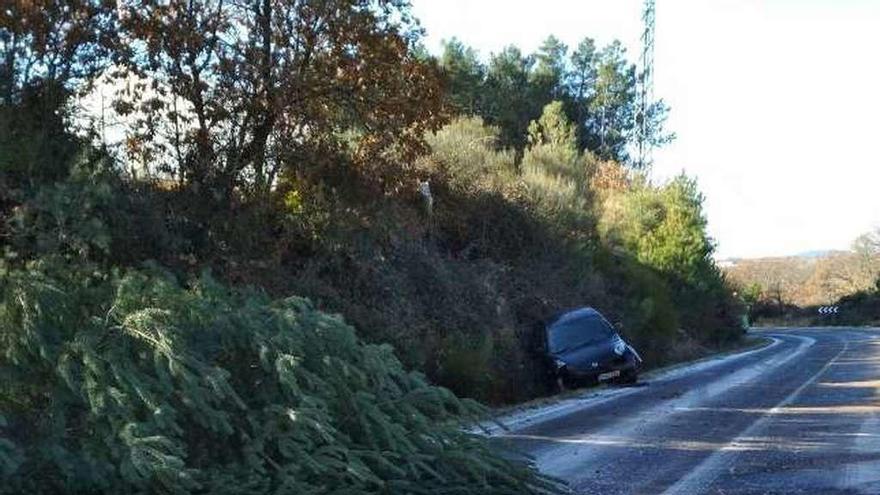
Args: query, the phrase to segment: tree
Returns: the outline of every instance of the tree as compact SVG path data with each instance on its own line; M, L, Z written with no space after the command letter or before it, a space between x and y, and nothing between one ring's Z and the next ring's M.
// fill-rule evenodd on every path
M405 2L397 0L349 0L334 2L302 2L290 0L265 0L243 3L214 0L186 1L135 0L125 7L124 18L127 72L143 79L138 94L120 100L119 111L141 113L133 145L159 145L151 151L153 158L206 197L228 201L234 190L262 195L269 190L284 169L291 175L308 173L310 166L340 152L349 136L356 164L387 190L393 190L402 178L397 169L423 150L422 133L436 128L444 119L437 68L417 56L414 49L418 33ZM161 132L165 142L154 139Z
M596 81L594 91L588 102L589 116L585 125L587 133L586 148L595 152L600 159L613 160L623 163L630 161L627 145L632 142L635 125L635 116L637 100L636 89L635 67L625 59L625 50L619 41L614 41L599 52L596 63Z
M755 305L761 300L764 290L760 283L754 282L741 289L741 296L743 300L749 308Z
M553 220L575 238L592 238L592 217L588 207L587 174L587 161L580 153L577 147L577 138L575 126L569 121L565 113L562 102L555 101L545 106L540 118L529 125L529 146L526 150L522 162L523 179L530 189L535 200L545 215Z
M601 160L612 160L634 167L641 166L631 160L629 151L635 144L637 124L645 119L649 146L660 146L675 138L662 129L669 109L662 100L651 104L643 114L639 109L635 66L628 61L622 43L615 41L598 51L592 38L583 39L570 55L567 46L554 36L549 36L534 54L527 56L512 45L491 56L488 66L484 68L477 59L474 51L455 39L445 44L440 63L447 75L450 98L459 112L475 113L501 129L501 145L523 151L527 144L527 127L530 122L539 118L543 107L553 101L561 101L569 120L573 121L578 132L578 149L591 151Z
M876 230L860 235L852 244L849 252L832 254L817 261L815 270L811 279L815 279L814 284L818 286L816 302L821 303L830 303L848 295L871 290L875 288L880 274L880 233Z
M661 188L653 188L643 183L632 184L629 190L610 194L603 204L603 219L600 229L607 242L634 254L639 261L663 273L679 286L687 285L708 288L707 284L716 286L720 285L720 276L711 257L714 250L714 244L706 231L707 223L703 210L703 198L694 179L680 175Z
M852 249L855 259L855 269L858 273L860 278L868 281L868 287L880 288L880 227L858 237L853 243Z
M655 148L660 147L673 141L676 137L675 133L668 132L663 128L669 113L669 108L663 100L661 100L650 103L643 113L637 109L636 126L640 125L642 119L645 119L645 128L644 145L650 148ZM637 169L643 169L650 166L652 163L640 163L637 161L631 161L631 166Z
M445 76L447 85L446 92L453 106L461 113L465 115L479 115L483 113L484 84L486 69L479 61L475 50L466 46L455 37L450 40L443 42L443 52L439 59L440 67Z
M698 189L695 181L683 175L680 175L662 189L664 212L656 229L639 239L639 259L662 271L668 272L693 284L699 283L707 268L714 266L710 260L715 246L706 233L707 222L703 212L703 204L704 198Z
M43 84L54 85L69 91L75 84L85 82L105 65L108 52L109 39L112 35L115 20L113 7L114 3L107 0L8 0L0 11L0 99L6 105L13 105L26 89Z
M572 159L576 158L578 153L576 129L568 119L564 111L562 102L555 101L545 106L540 118L536 121L532 121L529 126L528 139L531 148L542 146L550 146L558 149L566 155L564 161L568 162Z
M3 493L206 493L229 494L409 493L442 490L458 493L555 493L555 485L522 464L502 459L480 438L464 431L461 421L481 411L475 403L460 400L447 390L427 384L420 374L405 370L389 346L364 344L342 318L317 311L309 301L294 297L274 301L257 291L228 289L206 275L191 281L189 289L183 289L171 275L158 271L129 271L119 277L40 262L22 270L5 270L0 283L0 368L4 373L0 391L0 470L4 476Z
M9 0L0 9L0 172L0 203L8 202L12 191L58 180L67 175L70 159L82 144L68 131L69 97L108 64L109 45L115 26L113 2L109 0Z
M541 104L534 101L530 83L530 73L534 64L533 58L523 55L519 49L513 46L508 46L499 53L492 55L489 64L486 83L487 105L485 117L488 123L498 126L501 130L501 144L522 150L526 143L526 130L530 121L540 114Z
M427 139L432 151L426 160L440 165L451 186L477 194L484 191L491 191L503 184L512 182L514 170L514 158L512 150L496 150L500 132L498 128L485 125L481 117L458 117L436 132L429 135Z
M573 106L572 119L581 130L579 138L579 144L581 148L588 148L587 118L590 112L589 103L593 97L597 78L596 51L594 40L590 38L586 38L578 44L576 50L570 55L570 71L566 79L567 89Z
M551 34L542 44L534 57L536 62L531 75L531 81L536 101L544 105L553 100L560 100L566 97L565 81L567 70L566 62L567 46Z

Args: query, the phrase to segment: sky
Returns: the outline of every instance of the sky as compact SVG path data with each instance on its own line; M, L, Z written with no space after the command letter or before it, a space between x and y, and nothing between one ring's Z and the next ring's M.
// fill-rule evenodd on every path
M880 57L880 0L656 0L655 94L672 108L666 127L677 134L677 140L656 152L652 178L659 183L683 171L697 178L704 195L710 235L717 241L717 258L791 255L815 250L846 249L857 236L880 225ZM434 53L440 51L441 41L454 36L478 50L484 58L511 43L530 53L551 33L573 48L583 37L592 37L601 45L617 38L625 44L633 61L639 58L642 2L638 0L413 0L413 9L426 31L425 43Z

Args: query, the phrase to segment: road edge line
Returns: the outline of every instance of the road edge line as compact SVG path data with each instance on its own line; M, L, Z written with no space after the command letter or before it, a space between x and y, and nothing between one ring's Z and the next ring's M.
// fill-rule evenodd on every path
M562 416L586 407L591 407L634 394L644 390L640 387L619 388L595 390L589 389L582 394L564 398L531 409L526 406L522 409L514 410L481 422L465 430L471 433L490 437L514 431L526 425L531 426ZM760 337L771 340L769 344L736 352L702 358L689 363L674 365L669 369L660 368L651 372L649 376L653 381L664 382L735 361L759 352L768 351L780 344L782 340L771 335L765 335Z
M733 447L744 438L748 437L780 410L795 399L809 386L813 384L849 347L849 342L845 340L843 348L806 381L738 434L736 437L702 461L686 475L664 491L663 495L691 494L702 493L708 484L716 480L724 464L724 458L736 455Z

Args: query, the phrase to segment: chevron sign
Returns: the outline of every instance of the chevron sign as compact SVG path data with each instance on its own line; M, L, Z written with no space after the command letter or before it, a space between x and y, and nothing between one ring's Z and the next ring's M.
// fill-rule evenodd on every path
M823 315L832 314L837 314L839 309L838 306L823 306L818 308L818 313Z

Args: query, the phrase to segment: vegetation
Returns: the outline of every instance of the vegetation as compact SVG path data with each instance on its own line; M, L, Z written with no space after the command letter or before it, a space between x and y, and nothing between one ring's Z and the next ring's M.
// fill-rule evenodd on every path
M533 477L528 470L499 459L482 442L461 431L457 418L479 411L473 404L460 401L447 390L428 385L419 374L405 371L388 345L364 345L341 318L316 311L308 301L295 297L273 301L257 291L231 291L205 275L182 288L168 273L148 269L110 276L74 273L46 262L4 272L0 310L5 365L1 399L5 418L0 459L5 493L107 492L133 491L175 493L416 493L426 486L458 493L550 492L555 485Z
M653 366L738 339L740 304L713 263L699 191L685 176L663 184L652 184L629 157L635 113L635 70L618 43L597 51L587 39L572 54L552 36L535 56L511 47L481 63L473 51L453 40L436 60L419 48L419 31L405 1L262 2L14 1L0 12L0 238L3 260L0 266L0 463L7 491L174 492L455 492L541 493L555 486L459 430L460 421L479 413L479 407L452 394L497 403L518 401L550 392L534 341L540 321L562 309L591 304L616 321ZM665 140L662 103L648 113L657 143Z
M492 54L487 64L482 63L474 50L453 39L445 43L439 62L447 78L447 100L461 113L481 116L484 120L500 128L499 145L522 150L528 143L528 129L531 122L538 119L546 105L554 101L560 102L569 121L573 123L578 149L588 149L601 160L613 160L639 168L649 165L634 162L629 155L638 119L646 119L647 134L653 145L662 145L675 137L662 129L668 109L662 101L655 102L642 117L638 108L636 88L636 69L626 58L625 49L616 41L598 50L593 39L585 38L570 54L568 47L556 38L550 35L535 54L525 56L516 46L509 46L499 53Z
M752 319L806 318L815 320L817 324L870 324L880 321L877 300L880 296L880 234L876 230L857 237L849 251L838 251L806 256L736 260L726 269L727 274L739 288L751 309ZM833 316L818 316L818 306L841 305L840 313Z

